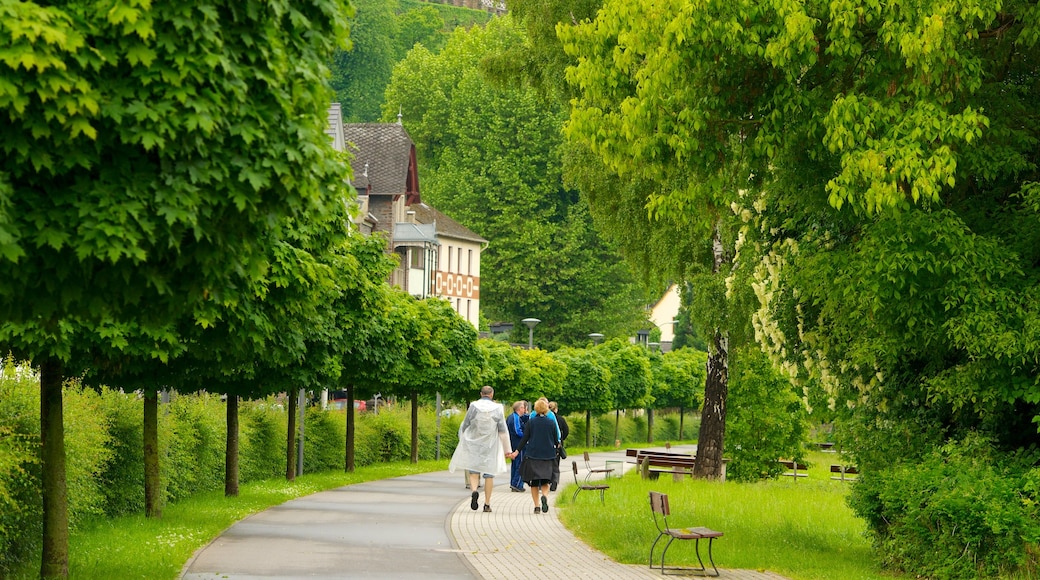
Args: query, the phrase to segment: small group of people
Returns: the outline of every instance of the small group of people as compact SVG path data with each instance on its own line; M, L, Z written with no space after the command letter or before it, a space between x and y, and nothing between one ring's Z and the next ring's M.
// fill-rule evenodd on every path
M471 509L476 510L480 507L478 486L482 475L485 489L483 512L490 512L494 475L506 471L505 458L512 459L510 487L513 492L524 492L524 482L529 487L534 505L534 513L546 513L548 509L548 493L557 489L560 477L560 451L569 433L569 428L565 419L557 414L557 404L543 397L534 402L533 411L529 413L526 400L513 403L512 412L506 419L501 405L493 401L494 391L490 386L483 386L480 392L480 399L471 403L459 431L459 442L449 464L450 472L462 467L466 472L471 492Z

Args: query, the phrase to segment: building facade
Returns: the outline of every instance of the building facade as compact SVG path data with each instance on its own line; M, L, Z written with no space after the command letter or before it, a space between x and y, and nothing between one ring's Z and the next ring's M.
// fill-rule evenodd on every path
M354 177L352 183L357 191L359 210L354 223L365 235L384 235L388 241L388 251L397 255L399 262L388 282L419 298L433 296L445 298L461 316L479 329L480 254L489 241L421 201L415 146L401 123L343 123L339 104L333 103L329 110L327 132L334 146L351 154Z

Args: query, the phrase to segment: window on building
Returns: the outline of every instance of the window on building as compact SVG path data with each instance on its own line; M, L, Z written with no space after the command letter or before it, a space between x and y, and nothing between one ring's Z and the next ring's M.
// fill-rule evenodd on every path
M447 258L448 260L447 267L446 271L451 272L452 270L452 246L448 246Z
M466 303L467 306L466 311L466 319L468 320L472 320L471 313L471 300L467 300Z
M472 276L473 272L473 250L469 248L467 256L467 274Z
M459 247L461 248L458 248L457 263L457 267L459 274L463 273L462 268L462 264L463 248Z
M411 268L418 269L424 269L424 256L425 252L420 248L409 248L410 256L410 264Z

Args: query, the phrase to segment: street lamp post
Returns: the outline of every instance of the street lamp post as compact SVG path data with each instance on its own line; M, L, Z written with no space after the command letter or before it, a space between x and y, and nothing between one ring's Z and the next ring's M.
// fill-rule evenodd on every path
M595 347L601 342L604 337L603 333L591 333L587 336L593 341Z
M541 321L535 318L524 318L521 322L526 325L529 329L529 350L533 350L533 331L534 327L538 325Z

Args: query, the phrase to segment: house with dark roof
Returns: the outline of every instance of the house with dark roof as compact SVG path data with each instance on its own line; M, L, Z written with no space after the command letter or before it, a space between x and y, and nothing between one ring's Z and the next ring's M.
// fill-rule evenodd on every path
M334 146L350 153L354 177L352 183L358 193L359 212L354 222L362 233L384 235L388 240L388 251L398 255L399 265L392 274L389 282L418 297L438 296L447 299L458 313L477 327L479 322L480 255L489 241L421 201L415 146L399 119L398 123L343 123L339 103L333 103L329 110L327 132Z

